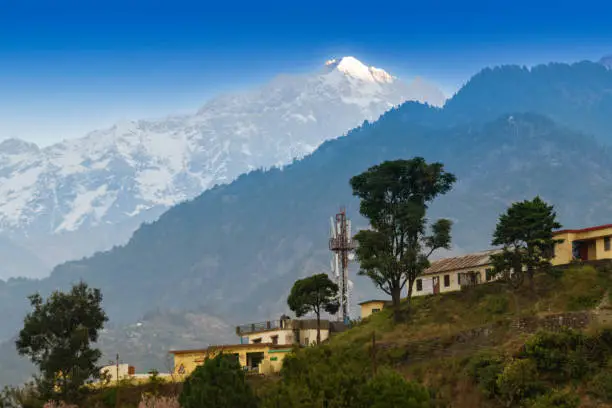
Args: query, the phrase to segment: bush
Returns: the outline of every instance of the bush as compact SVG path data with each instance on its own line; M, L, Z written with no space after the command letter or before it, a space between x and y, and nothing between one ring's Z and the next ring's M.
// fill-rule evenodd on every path
M34 383L28 383L21 388L17 387L5 387L0 394L0 408L42 408L44 405L44 401L40 396L39 392L38 392Z
M423 387L415 383L406 381L402 376L395 372L390 370L383 370L366 383L360 394L358 407L367 408L424 408L429 407L430 396L427 390Z
M553 379L560 380L574 379L583 377L589 371L589 362L587 357L588 353L584 347L587 339L584 335L573 330L564 330L560 332L539 332L528 340L525 344L523 356L532 359L536 364L538 371L546 374Z
M466 372L471 379L478 384L481 391L486 397L491 398L498 394L499 390L497 386L497 379L504 369L504 361L501 356L488 354L480 354L470 359L466 367Z
M178 401L177 397L159 397L148 395L142 395L141 400L137 408L181 408Z
M604 370L594 377L589 386L589 392L593 395L600 399L608 402L612 402L612 370Z
M536 398L529 404L529 408L578 408L580 405L580 398L576 395L570 392L555 390L551 392L540 396Z
M341 348L331 348L328 344L316 347L304 349L293 355L285 357L281 371L282 381L262 396L262 408L279 408L334 407L358 407L360 391L364 388L370 377L371 372L367 353L363 349Z
M536 366L534 362L528 359L513 360L510 364L505 366L502 372L497 379L497 386L501 398L511 406L515 406L520 401L535 396L541 391L541 387L538 381Z
M235 359L220 354L212 359L207 359L203 365L197 367L185 380L179 399L180 407L185 408L232 408L236 407L253 408L257 406L256 400L249 385L245 381L245 376L239 364Z

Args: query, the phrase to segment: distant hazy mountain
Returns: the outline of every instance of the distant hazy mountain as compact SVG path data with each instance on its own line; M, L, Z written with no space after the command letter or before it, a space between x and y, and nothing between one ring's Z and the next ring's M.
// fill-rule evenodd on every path
M299 76L280 76L263 87L244 93L222 96L210 101L194 114L149 121L122 122L108 129L92 132L84 138L62 142L42 149L33 144L14 139L0 142L0 232L35 250L42 248L50 263L90 254L124 241L138 224L115 237L115 242L97 242L98 232L72 239L74 231L87 231L95 227L121 224L138 215L147 220L155 219L164 209L190 198L215 185L230 182L241 174L256 169L287 164L310 153L326 140L339 136L366 120L374 120L387 110L407 100L415 100L437 105L444 104L444 95L435 87L419 79L406 84L381 69L366 66L351 56L328 62L320 72ZM40 237L64 234L67 248L48 250L47 243L58 247L54 236L48 241Z
M612 69L612 55L609 55L604 57L598 62L603 65L610 69Z

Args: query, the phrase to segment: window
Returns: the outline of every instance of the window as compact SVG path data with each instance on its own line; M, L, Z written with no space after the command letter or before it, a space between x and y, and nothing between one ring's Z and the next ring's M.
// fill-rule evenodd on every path
M185 368L183 364L181 364L178 369L178 371L177 369L178 374L185 374Z
M378 308L373 308L372 310L372 314L379 312L380 312L380 309Z
M255 338L257 339L253 339L252 342L253 344L257 344L262 342L262 339L260 338Z
M493 269L489 268L485 270L486 282L487 280L487 282L492 280L493 276Z
M276 336L271 336L272 345L273 344L278 344L278 335L274 335Z
M423 287L422 283L422 279L417 279L416 282L416 290L418 291L422 291Z
M450 275L444 275L444 287L449 287L450 285Z
M608 236L606 237L604 237L604 249L605 251L609 251L611 246L610 243L610 237Z

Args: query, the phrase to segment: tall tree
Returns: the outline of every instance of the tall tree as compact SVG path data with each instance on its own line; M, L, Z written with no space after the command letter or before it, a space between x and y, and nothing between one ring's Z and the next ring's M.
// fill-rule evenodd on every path
M504 214L500 215L493 237L492 244L503 246L502 254L493 255L493 261L496 271L503 274L516 286L521 286L526 272L531 287L533 287L533 279L535 271L549 268L554 254L553 248L556 243L563 241L553 239L553 230L561 228L561 224L556 220L556 213L553 206L546 203L538 195L533 199L513 203Z
M99 289L91 289L84 281L72 287L69 293L54 291L45 302L39 294L30 295L29 299L33 310L24 318L24 324L15 343L19 354L28 356L39 369L41 374L37 380L40 393L43 397L68 402L78 402L81 396L80 390L87 380L99 376L99 368L96 364L102 353L91 345L97 341L99 332L108 319L101 306L102 295Z
M429 204L438 196L448 192L456 180L454 175L445 171L442 163L426 163L423 158L417 157L410 160L387 161L372 167L363 173L353 177L350 181L354 194L360 198L360 213L370 221L370 229L361 231L354 236L359 245L356 252L361 268L359 274L368 276L376 286L392 297L396 321L399 320L399 307L402 289L408 283L408 301L410 301L414 284L417 278L429 265L428 257L437 249L450 247L451 220L443 219L436 221L431 227L431 233L427 236L426 225L426 214Z
M320 344L320 316L322 311L332 314L337 313L339 309L338 292L339 288L337 284L330 280L327 274L322 273L298 280L294 283L287 301L289 308L295 313L298 318L310 312L314 312L317 320L317 344Z

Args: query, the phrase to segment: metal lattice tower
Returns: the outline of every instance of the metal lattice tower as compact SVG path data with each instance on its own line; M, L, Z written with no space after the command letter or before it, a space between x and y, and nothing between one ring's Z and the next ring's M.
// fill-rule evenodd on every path
M332 262L332 268L339 287L340 295L340 311L338 315L339 319L347 323L349 315L349 305L350 299L348 269L349 261L353 259L353 253L355 245L351 235L351 228L350 221L347 219L345 209L341 208L340 212L336 216L331 218L331 236L329 240L329 248L334 254L334 258Z

